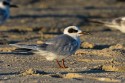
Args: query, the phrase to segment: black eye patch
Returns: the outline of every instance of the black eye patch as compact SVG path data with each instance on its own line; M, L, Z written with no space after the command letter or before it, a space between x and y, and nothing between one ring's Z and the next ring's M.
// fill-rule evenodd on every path
M79 31L77 30L71 28L71 29L68 30L69 33L77 33Z
M121 25L122 19L120 18L118 19L116 19L115 22L119 25Z
M3 4L9 6L11 4L9 2L3 1Z

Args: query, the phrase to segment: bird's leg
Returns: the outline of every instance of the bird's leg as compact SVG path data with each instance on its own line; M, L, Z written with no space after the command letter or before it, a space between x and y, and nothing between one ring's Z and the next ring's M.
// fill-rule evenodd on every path
M63 58L62 61L62 68L69 68L65 66L65 62Z
M56 60L56 61L60 68L63 68L60 64L58 60Z

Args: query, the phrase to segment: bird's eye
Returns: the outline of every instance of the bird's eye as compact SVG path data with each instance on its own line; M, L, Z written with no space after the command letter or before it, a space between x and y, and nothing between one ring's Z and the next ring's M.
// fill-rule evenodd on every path
M123 20L120 18L117 19L113 21L118 25L121 26L121 24Z
M9 2L3 1L3 5L5 5L9 6L10 5Z
M79 31L77 30L71 28L71 29L68 30L69 33L77 33Z

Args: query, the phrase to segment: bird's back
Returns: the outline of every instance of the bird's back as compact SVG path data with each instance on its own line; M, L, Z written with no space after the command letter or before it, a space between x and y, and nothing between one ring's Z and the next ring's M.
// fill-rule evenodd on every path
M65 34L61 35L52 39L51 39L46 42L47 43L40 46L44 48L41 49L44 50L54 53L58 55L70 55L74 53L79 47L80 42L77 41L71 37Z

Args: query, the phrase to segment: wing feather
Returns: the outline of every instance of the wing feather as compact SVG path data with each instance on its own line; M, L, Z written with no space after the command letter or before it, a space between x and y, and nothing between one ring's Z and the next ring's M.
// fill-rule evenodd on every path
M50 52L54 53L58 55L71 55L79 48L79 44L76 40L71 37L67 35L61 35L59 36L49 40L43 44L39 45L31 45L17 44L11 44L9 45L15 46L20 48L24 48L29 49L40 51L41 50Z
M46 41L52 43L47 46L47 51L49 51L55 53L59 55L70 55L74 53L77 49L79 45L79 44L76 40L71 37L67 35L63 35L59 36L55 38L48 41Z

